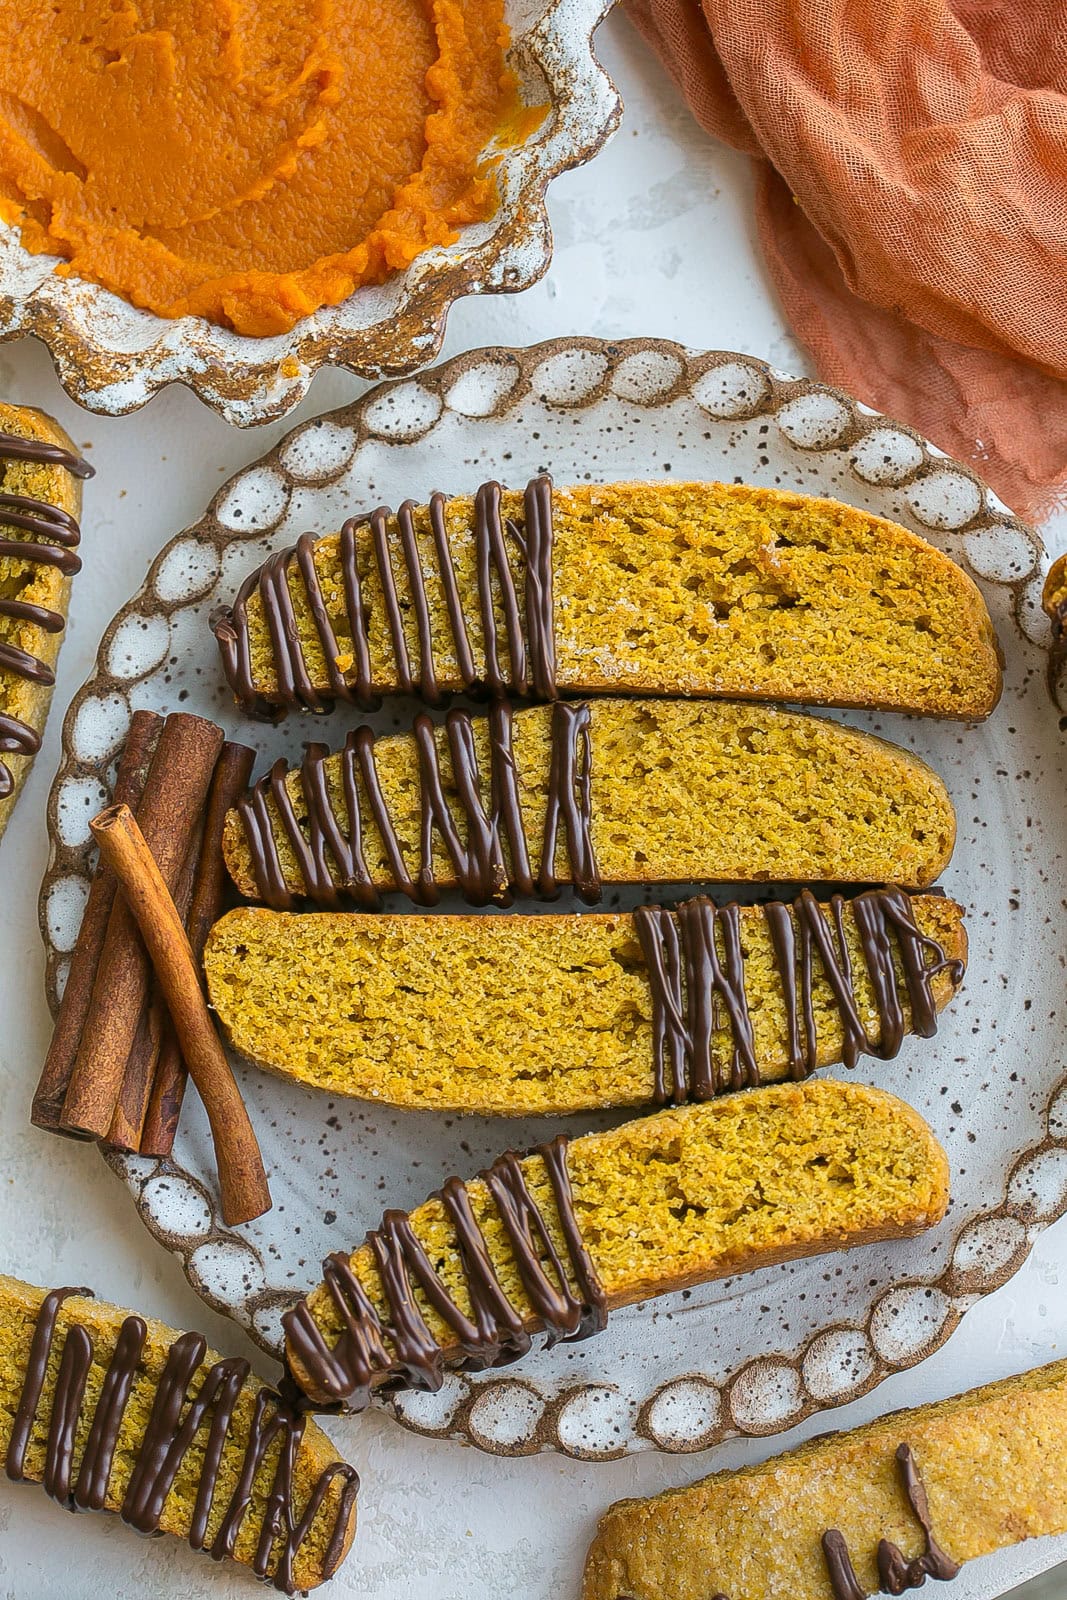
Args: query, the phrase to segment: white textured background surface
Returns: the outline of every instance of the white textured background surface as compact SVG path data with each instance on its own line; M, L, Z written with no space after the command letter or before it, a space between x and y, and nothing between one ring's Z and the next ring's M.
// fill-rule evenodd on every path
M183 391L169 391L137 416L108 422L79 412L62 396L43 349L27 344L0 349L0 395L55 412L98 468L85 498L83 557L46 743L2 847L4 964L0 979L0 1268L41 1283L88 1282L103 1296L206 1331L225 1350L241 1347L233 1328L201 1307L174 1264L143 1232L127 1195L91 1151L29 1130L28 1102L49 1035L35 904L46 851L42 809L57 757L62 709L89 670L103 626L141 580L153 554L180 527L194 519L224 476L256 457L297 419L353 399L363 387L345 373L321 375L301 411L277 427L242 434L226 427ZM662 335L693 345L748 350L794 372L805 366L771 298L755 247L747 160L706 139L620 17L602 29L600 44L628 107L621 134L593 166L561 179L551 194L557 253L548 277L521 297L465 302L453 313L444 354L487 343L525 343L562 333ZM730 1445L704 1456L671 1459L649 1455L592 1467L550 1456L505 1463L453 1445L420 1441L383 1417L327 1425L364 1475L360 1529L353 1555L328 1593L376 1600L573 1600L582 1556L598 1514L612 1499L688 1482L714 1467L762 1457L777 1447L770 1441ZM35 1490L0 1481L0 1597L4 1600L133 1600L133 1596L254 1595L253 1581L168 1541L140 1541L110 1518L67 1518ZM1018 1371L1067 1353L1067 1224L1050 1230L1016 1280L975 1310L937 1356L832 1417L843 1425ZM1067 1540L1045 1543L969 1567L951 1590L953 1600L984 1600L1067 1554ZM1057 549L1067 542L1067 525L1045 534ZM783 1443L826 1427L815 1419Z

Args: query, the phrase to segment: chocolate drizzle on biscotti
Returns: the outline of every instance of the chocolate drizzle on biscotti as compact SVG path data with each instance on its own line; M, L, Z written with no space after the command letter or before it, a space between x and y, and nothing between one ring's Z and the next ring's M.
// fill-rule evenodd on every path
M380 585L389 642L391 673L385 686L389 692L419 695L428 705L441 703L440 666L434 659L432 600L415 523L415 504L407 499L395 514L383 506L365 518L346 521L339 536L338 557L348 637L339 642L314 561L317 536L306 532L294 547L275 554L243 582L232 605L211 617L226 677L243 711L259 719L276 720L291 708L323 713L339 700L369 711L377 707L384 686L376 682L371 659L371 614L359 565L361 527L369 531L370 560ZM524 492L524 526L502 516L502 489L496 481L481 485L474 498L474 535L478 614L485 659L484 672L477 668L446 519L447 496L435 493L427 504L436 579L443 593L455 665L450 689L479 694L556 699L552 561L553 531L551 479L543 475L532 479ZM257 593L270 642L276 687L267 694L257 687L253 671L248 605ZM325 694L314 683L289 584L296 577L305 595L328 679ZM417 667L413 662L404 620L410 611L417 640ZM517 570L509 545L520 558ZM397 561L405 581L398 584Z
M251 1567L261 1579L273 1574L274 1587L290 1595L295 1592L294 1564L335 1481L341 1484L333 1525L324 1555L323 1575L329 1577L341 1559L359 1481L354 1469L339 1461L324 1469L299 1515L295 1502L295 1470L306 1421L266 1385L256 1392L247 1444L217 1532L208 1543L208 1530L221 1482L223 1455L250 1365L241 1358L218 1361L193 1385L208 1347L202 1335L187 1332L173 1342L157 1384L151 1412L142 1436L132 1444L133 1465L119 1514L124 1522L143 1534L159 1533L165 1503L197 1438L207 1430L188 1541L194 1549L207 1549L215 1559L234 1555L259 1475L275 1443L281 1441L267 1499L267 1507ZM43 1485L49 1496L71 1511L104 1509L129 1398L139 1375L148 1330L143 1318L131 1315L123 1321L90 1419L86 1413L86 1387L95 1352L89 1330L74 1322L57 1351L56 1328L60 1306L70 1296L91 1297L87 1288L65 1288L50 1292L40 1306L5 1462L7 1478L24 1481L30 1442L45 1430L37 1415L50 1366L58 1355L58 1371L47 1424ZM89 1425L76 1477L74 1471L76 1442L85 1423Z
M22 530L31 536L28 540L0 536L0 556L57 569L66 577L79 572L82 563L75 552L80 540L79 523L63 509L26 495L0 493L0 525ZM16 461L62 467L78 480L93 476L93 469L73 452L48 442L0 432L0 461ZM37 657L9 643L0 641L0 669L35 684L51 687L55 682L53 670ZM0 598L0 616L31 623L47 633L60 633L66 624L62 613L15 598ZM0 754L34 755L40 748L40 733L21 719L4 713L0 714ZM14 786L13 773L0 759L0 800L11 794Z
M824 909L807 890L791 906L775 901L759 908L767 923L785 1006L790 1076L796 1081L809 1076L819 1064L814 992L818 971L828 984L843 1028L842 1061L852 1068L862 1053L887 1061L897 1055L907 1027L894 953L898 956L909 1003L911 1032L926 1038L937 1032L937 1008L931 980L946 970L957 984L963 976L963 962L947 958L942 946L919 930L907 895L896 887L865 892L848 901L836 895ZM757 1086L761 1081L745 984L741 910L736 904L719 907L699 897L674 909L641 907L633 914L652 992L656 1105L708 1100L727 1091ZM879 1022L877 1036L870 1036L859 1014L855 982L845 934L846 905L851 908ZM730 1056L725 1066L716 1059L716 1035L727 1033Z
M901 1595L908 1589L920 1589L929 1577L948 1582L960 1574L960 1566L936 1541L931 1524L926 1488L909 1445L898 1445L896 1453L896 1464L905 1498L923 1533L923 1552L909 1560L890 1538L878 1541L878 1588L872 1594ZM822 1553L834 1600L874 1600L858 1579L845 1539L836 1528L828 1528L822 1536ZM633 1600L633 1594L616 1594L616 1600ZM717 1592L709 1600L728 1600L725 1594Z
M926 1490L909 1446L903 1442L896 1451L896 1461L904 1495L923 1532L924 1552L910 1561L905 1558L897 1545L886 1539L880 1540L877 1550L877 1562L880 1584L878 1592L898 1596L907 1590L922 1587L927 1577L948 1582L959 1574L960 1566L938 1544L933 1534ZM868 1600L867 1592L859 1582L846 1542L838 1530L830 1529L823 1535L822 1546L834 1600Z
M442 1280L404 1211L387 1211L380 1229L368 1236L385 1301L384 1315L375 1307L345 1254L333 1254L323 1264L324 1282L343 1330L335 1345L328 1343L305 1299L283 1316L290 1359L298 1365L309 1394L355 1411L368 1405L372 1391L383 1386L437 1390L447 1365L462 1365L470 1371L508 1364L528 1352L532 1339L523 1312L507 1295L472 1207L466 1184L453 1177L436 1196L452 1226L465 1276L469 1310L463 1310ZM509 1151L481 1174L503 1228L536 1324L548 1330L549 1342L580 1340L601 1330L606 1324L606 1298L577 1221L566 1160L567 1138L562 1134L536 1152L544 1161L554 1200L555 1218L546 1217L530 1188L519 1156ZM437 1342L420 1304L422 1298L453 1334L447 1351ZM564 1239L565 1255L556 1247L553 1221Z
M470 713L455 708L444 724L455 800L451 800L433 721L424 713L415 718L413 733L419 761L419 863L410 864L378 778L375 734L365 725L351 731L339 756L344 816L339 812L327 778L328 747L309 743L300 771L300 800L289 793L287 763L280 759L238 805L259 898L275 909L289 909L294 903L279 851L279 838L286 840L299 869L302 895L331 910L345 899L364 909L376 909L381 901L368 855L363 816L369 817L388 862L390 886L422 905L435 904L439 895L433 865L435 837L442 844L463 897L471 904L510 903L511 893L550 899L557 894L556 858L561 828L566 849L569 878L584 901L595 903L601 888L591 837L591 753L588 705L557 702L552 706L550 771L539 865L535 873L521 806L513 745L512 710L508 701L496 701L488 710L489 772L480 771Z
M961 1566L944 1551L934 1537L926 1490L909 1445L903 1442L897 1449L895 1458L905 1498L923 1533L924 1548L921 1554L908 1561L895 1543L883 1538L878 1544L876 1556L880 1588L872 1593L899 1596L906 1591L923 1587L927 1577L948 1582L959 1574ZM873 1600L857 1576L846 1541L837 1529L829 1529L823 1535L821 1543L829 1581L834 1600ZM729 1600L726 1595L717 1591L709 1600ZM634 1600L633 1596L620 1592L615 1600Z

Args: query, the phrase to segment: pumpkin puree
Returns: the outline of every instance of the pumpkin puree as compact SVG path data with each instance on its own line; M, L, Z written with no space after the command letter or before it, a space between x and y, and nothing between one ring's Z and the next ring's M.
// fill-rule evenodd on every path
M19 225L28 250L64 257L59 269L101 283L133 303L169 318L194 313L252 336L278 334L321 306L339 303L361 284L379 282L430 246L453 241L459 225L487 217L496 208L495 184L480 152L518 107L514 81L504 62L504 0L119 0L5 0L0 9L0 216Z

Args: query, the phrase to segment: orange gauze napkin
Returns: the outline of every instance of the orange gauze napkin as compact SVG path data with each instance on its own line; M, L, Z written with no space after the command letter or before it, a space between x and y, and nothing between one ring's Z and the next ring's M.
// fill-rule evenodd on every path
M630 15L676 77L697 119L711 133L762 160L758 222L768 265L788 319L824 377L876 407L911 423L943 448L972 465L1016 511L1036 518L1056 504L1067 477L1067 5L1055 0L817 0L629 0Z

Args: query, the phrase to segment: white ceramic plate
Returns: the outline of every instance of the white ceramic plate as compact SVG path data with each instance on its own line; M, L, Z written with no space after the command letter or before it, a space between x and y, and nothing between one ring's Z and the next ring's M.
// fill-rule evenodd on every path
M339 306L323 308L278 337L252 339L193 316L170 320L139 309L94 282L54 274L55 259L26 252L15 228L0 224L0 341L32 335L46 343L65 391L83 407L114 416L136 410L168 383L182 382L233 425L248 426L286 415L303 397L318 369L340 364L367 378L410 372L431 361L441 347L449 307L464 294L513 293L533 285L549 266L553 244L544 197L554 177L593 158L617 126L623 110L618 93L594 53L593 34L613 0L505 0L504 11L512 42L507 57L518 78L523 105L549 108L541 123L521 145L489 146L498 157L499 206L493 218L462 229L456 244L424 251L407 270L378 285L363 286Z
M659 341L567 339L526 350L478 350L412 380L383 384L351 407L303 426L219 491L202 521L171 542L103 638L96 673L70 707L49 817L54 857L40 899L53 1002L77 931L89 862L87 820L106 796L110 766L133 707L184 708L214 717L265 754L295 757L307 736L340 742L346 717L263 728L238 717L222 682L206 617L256 563L306 529L334 530L349 513L434 490L468 491L490 475L518 484L545 467L561 482L646 476L734 478L822 493L896 517L961 559L982 584L1007 654L1005 698L991 722L978 728L881 715L847 718L917 750L944 775L959 810L959 844L944 886L968 906L972 958L965 988L933 1041L909 1040L895 1063L862 1062L857 1075L906 1097L928 1117L950 1154L955 1197L944 1225L922 1238L779 1267L616 1313L603 1337L539 1353L508 1372L450 1376L441 1392L386 1401L406 1426L515 1454L546 1447L600 1459L642 1448L701 1450L729 1433L768 1434L859 1394L942 1343L973 1300L1003 1283L1023 1260L1037 1231L1067 1209L1067 1094L1062 1037L1062 841L1067 835L1064 741L1046 682L1049 632L1039 604L1042 546L972 475L902 428L821 385L781 377L750 357L692 352ZM336 1101L245 1068L241 1076L271 1171L275 1210L243 1230L225 1230L217 1214L204 1117L190 1104L170 1163L112 1157L147 1227L181 1258L197 1291L277 1351L281 1307L315 1280L324 1254L359 1240L387 1206L417 1203L449 1173L471 1174L509 1143L524 1147L547 1135L547 1123L447 1118ZM381 727L406 725L412 707L397 704L378 716Z

